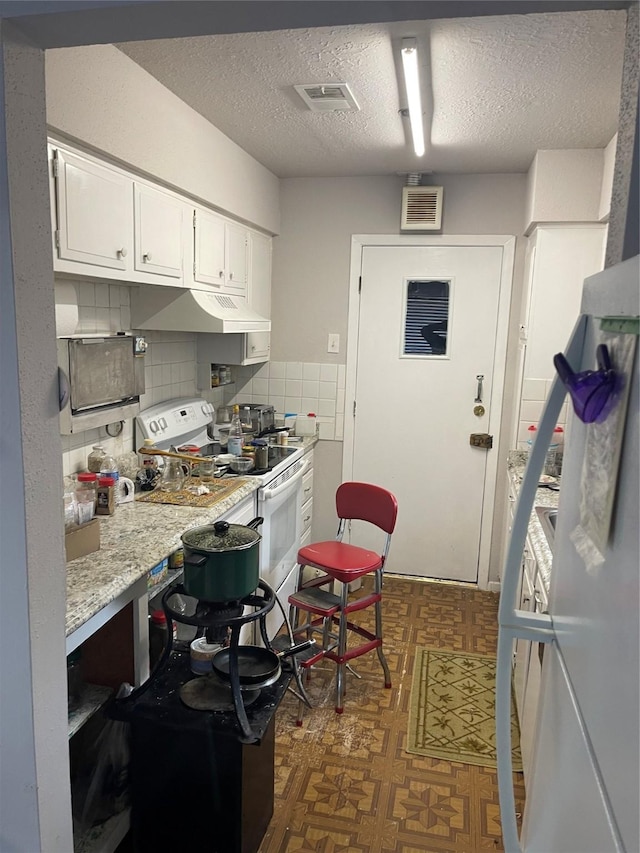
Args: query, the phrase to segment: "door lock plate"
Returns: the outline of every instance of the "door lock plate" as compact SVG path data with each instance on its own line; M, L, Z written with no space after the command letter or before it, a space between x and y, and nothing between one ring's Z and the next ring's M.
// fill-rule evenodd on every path
M493 445L493 436L489 434L483 433L470 434L470 445L476 447L487 449L491 449Z

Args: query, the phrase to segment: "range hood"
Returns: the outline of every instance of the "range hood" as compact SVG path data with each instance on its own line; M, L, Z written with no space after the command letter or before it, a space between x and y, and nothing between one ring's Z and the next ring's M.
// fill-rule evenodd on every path
M131 303L131 326L136 329L226 333L241 333L261 331L270 331L271 325L270 321L249 308L243 298L195 290L188 290L158 286L132 288Z

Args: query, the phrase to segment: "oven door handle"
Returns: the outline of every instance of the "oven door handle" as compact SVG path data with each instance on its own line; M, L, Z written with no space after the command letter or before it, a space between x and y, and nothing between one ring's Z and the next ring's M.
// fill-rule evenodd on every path
M263 489L261 493L261 498L264 500L270 500L275 498L288 489L300 480L306 472L310 464L308 460L305 460L298 471L290 478L280 485L271 490L268 487Z

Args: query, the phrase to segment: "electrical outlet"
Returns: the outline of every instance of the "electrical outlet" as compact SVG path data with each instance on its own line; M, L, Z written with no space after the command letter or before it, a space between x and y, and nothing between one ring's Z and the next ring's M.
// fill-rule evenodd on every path
M327 351L330 353L339 353L340 345L340 335L336 333L329 333L328 338L328 344Z

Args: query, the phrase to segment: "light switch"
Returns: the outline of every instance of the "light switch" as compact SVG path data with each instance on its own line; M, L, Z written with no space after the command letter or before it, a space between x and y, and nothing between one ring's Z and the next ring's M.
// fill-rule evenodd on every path
M339 353L340 345L340 335L337 333L329 333L328 338L328 346L327 351L330 353Z

